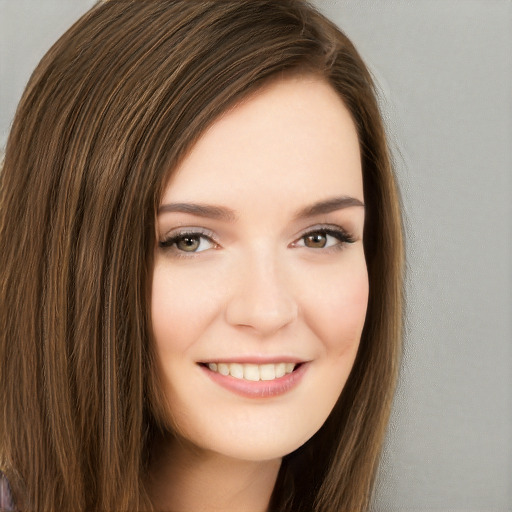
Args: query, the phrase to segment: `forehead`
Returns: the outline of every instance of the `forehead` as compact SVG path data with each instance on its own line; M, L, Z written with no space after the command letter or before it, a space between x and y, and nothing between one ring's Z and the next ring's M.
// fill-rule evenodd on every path
M360 154L356 129L349 112L338 95L329 84L315 77L295 77L271 83L226 113L209 127L172 175L164 193L163 202L182 201L229 203L235 208L256 200L260 204L275 205L275 201L296 203L336 195L348 195L363 200Z

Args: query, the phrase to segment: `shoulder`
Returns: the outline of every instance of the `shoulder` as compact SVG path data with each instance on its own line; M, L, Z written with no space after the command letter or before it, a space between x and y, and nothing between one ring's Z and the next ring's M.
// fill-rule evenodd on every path
M10 512L15 510L14 504L10 488L9 483L7 479L4 474L0 470L0 512Z

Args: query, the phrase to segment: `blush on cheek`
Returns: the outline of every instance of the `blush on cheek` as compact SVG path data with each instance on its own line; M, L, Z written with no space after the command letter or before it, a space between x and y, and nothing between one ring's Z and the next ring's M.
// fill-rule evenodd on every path
M356 288L349 299L350 303L346 304L347 311L351 311L353 315L354 321L359 327L359 331L362 331L365 322L367 310L368 302L368 281L364 280L361 284L361 286Z
M367 281L363 279L357 286L353 286L341 293L338 290L336 300L332 296L325 299L322 304L322 324L316 324L325 332L323 338L328 346L324 347L334 357L342 356L345 357L350 353L357 351L365 321L368 301L368 288Z

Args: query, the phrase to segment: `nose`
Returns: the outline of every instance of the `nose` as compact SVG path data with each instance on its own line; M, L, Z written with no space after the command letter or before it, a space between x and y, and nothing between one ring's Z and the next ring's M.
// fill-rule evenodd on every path
M239 266L231 295L226 307L226 319L229 324L239 327L245 327L262 337L268 337L294 321L298 315L298 305L293 294L286 284L283 270L276 260L272 255L263 256L247 258L243 264Z

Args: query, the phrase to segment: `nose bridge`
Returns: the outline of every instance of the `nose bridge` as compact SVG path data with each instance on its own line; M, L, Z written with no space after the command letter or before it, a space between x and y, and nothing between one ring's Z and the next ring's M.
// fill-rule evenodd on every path
M267 246L255 244L249 251L245 252L242 260L237 270L233 290L226 311L227 321L233 325L250 327L261 335L269 335L290 323L297 317L298 307L287 277L286 268L275 250Z

